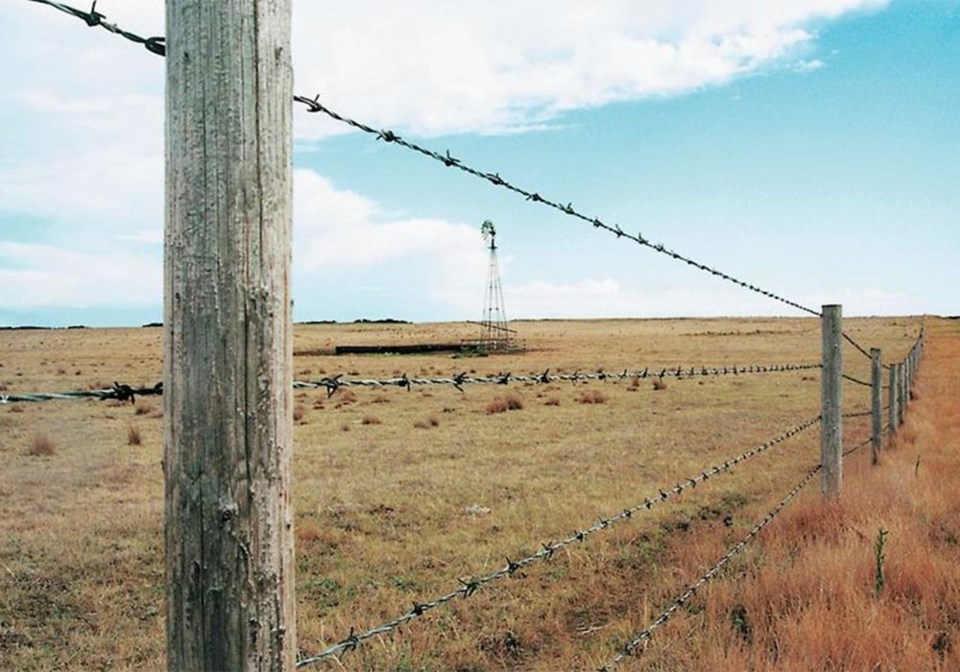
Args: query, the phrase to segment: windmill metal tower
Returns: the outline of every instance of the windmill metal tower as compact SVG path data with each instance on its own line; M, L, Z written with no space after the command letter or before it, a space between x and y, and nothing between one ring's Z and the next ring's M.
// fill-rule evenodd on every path
M509 328L504 308L503 296L497 258L496 231L492 221L486 219L482 225L481 230L483 237L489 244L489 257L488 278L483 317L481 324L480 347L487 351L508 350L513 347L512 338L513 330Z

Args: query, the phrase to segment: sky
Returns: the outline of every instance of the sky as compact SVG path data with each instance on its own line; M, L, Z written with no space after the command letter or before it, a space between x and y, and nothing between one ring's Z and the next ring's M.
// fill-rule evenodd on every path
M846 315L959 314L960 299L960 0L646 0L394 1L293 0L294 91L375 128L382 128L550 198L810 308L840 302ZM294 111L294 320L404 319L417 322L482 319L490 266L480 224L489 218L496 226L504 314L511 319L697 316L803 316L797 311L485 182L297 107ZM0 325L133 326L162 320L164 62L124 39L28 0L5 0L0 10ZM97 10L123 28L145 36L165 34L163 0L99 0Z

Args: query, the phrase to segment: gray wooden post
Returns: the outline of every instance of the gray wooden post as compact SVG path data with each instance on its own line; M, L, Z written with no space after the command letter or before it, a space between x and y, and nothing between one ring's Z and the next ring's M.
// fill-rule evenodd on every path
M888 419L889 427L888 429L891 441L895 438L897 431L899 415L898 402L898 390L899 386L897 364L889 364L889 371L888 400Z
M292 70L290 60L290 0L168 0L166 7L166 190L164 356L164 434L167 664L169 670L292 670L295 663L296 647L291 479L292 423L292 342L290 278Z
M842 481L842 422L841 395L842 373L842 307L838 305L823 305L822 310L822 360L821 383L821 446L822 492L825 498L839 497Z
M870 352L871 358L871 389L872 449L871 462L875 465L879 463L879 457L882 445L882 391L881 368L881 349L871 348Z
M897 389L898 399L897 407L898 413L897 422L898 426L903 424L905 413L905 369L903 363L896 364L897 369L898 391Z
M904 412L910 404L910 390L912 387L912 374L911 359L909 354L905 359L902 365L904 369L904 384L903 405Z

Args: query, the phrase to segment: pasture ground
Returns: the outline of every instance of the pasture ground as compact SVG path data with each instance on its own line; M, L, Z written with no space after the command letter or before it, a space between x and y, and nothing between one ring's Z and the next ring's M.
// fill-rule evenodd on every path
M564 383L419 387L296 392L295 493L299 646L308 655L459 587L458 580L484 575L573 533L772 438L819 414L819 372L807 371L672 380L656 391L649 380ZM960 581L956 565L960 495L958 491L960 323L927 319L928 346L908 420L880 467L871 468L865 450L847 460L843 503L824 507L814 484L657 635L644 654L625 662L623 669L875 669L957 669L960 644ZM0 407L0 669L164 669L161 452L162 404L154 397L135 403L65 400ZM584 542L441 608L318 669L413 670L597 669L753 525L819 460L819 431L815 427L650 512L601 531ZM474 328L465 324L297 325L294 378L422 376L552 373L819 362L819 321L800 319L539 321L517 323L528 349L524 353L471 358L431 355L328 356L333 344L436 342L472 337ZM0 394L108 387L115 381L150 387L161 375L160 329L0 331ZM920 318L846 319L844 328L862 344L883 348L885 361L900 361L917 335ZM880 527L888 531L886 586L875 594L872 545ZM867 409L869 388L844 384L844 411ZM845 345L845 372L869 380L869 360ZM850 446L867 436L868 418L846 420L844 438Z

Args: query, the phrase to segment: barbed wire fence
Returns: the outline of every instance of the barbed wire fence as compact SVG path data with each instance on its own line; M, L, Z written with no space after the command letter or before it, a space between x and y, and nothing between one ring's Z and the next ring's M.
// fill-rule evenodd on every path
M448 377L409 377L405 374L386 379L345 378L340 374L311 381L293 381L294 389L325 389L329 398L340 389L353 387L384 388L396 387L408 390L424 386L451 386L462 392L466 385L494 385L505 386L512 383L544 385L553 383L608 382L637 381L651 379L668 379L684 380L699 377L712 377L781 373L819 369L822 365L817 363L734 366L694 366L646 367L630 371L627 367L616 373L608 373L602 370L591 372L551 373L549 368L538 374L515 375L510 372L478 376L461 372ZM136 396L162 395L163 390L162 381L151 387L137 387L115 382L112 388L55 392L29 392L0 394L0 405L22 402L36 402L93 398L103 400L135 401Z
M433 600L415 603L411 609L395 619L361 633L354 632L316 655L300 658L298 668L335 658L373 637L392 632L429 611L460 597L470 597L480 588L511 575L530 564L551 559L556 551L582 542L617 523L624 522L760 454L823 421L819 414L757 447L705 470L668 488L659 488L657 494L556 542L541 544L540 549L518 560L507 559L507 565L492 573L460 582L459 588ZM378 129L335 112L320 102L319 95L311 98L298 95L292 101L305 107L307 113L320 113L386 143L402 147L496 186L575 218L620 239L624 239L807 314L823 318L822 313L647 239L642 233L634 233L576 210L571 201L554 200L502 178L499 172L479 170L447 152L441 153L405 139L394 131ZM741 367L661 367L658 373L646 366L642 371L625 369L620 373L579 373L515 375L508 373L478 377L461 373L450 377L371 379L344 379L342 374L313 381L295 381L297 389L325 389L329 397L342 387L400 387L408 390L420 385L451 385L462 392L465 384L505 385L513 382L535 384L559 382L643 380L648 377L686 379L692 377L768 373L824 368L823 363ZM745 536L665 608L651 624L623 646L604 671L612 669L629 656L642 651L653 636L683 606L778 515L822 469L822 464L808 470L802 479ZM895 431L896 425L903 422L903 410L910 399L910 391L924 343L923 327L903 361L879 365L891 372L888 393L890 420L882 429L883 433ZM0 395L0 404L90 398L133 403L137 396L162 395L162 383L149 387L135 387L117 382L109 389L47 393L16 393ZM28 0L57 10L84 22L88 27L98 27L141 46L156 55L166 55L165 37L144 37L120 28L97 10L95 1L88 12L53 0ZM876 396L879 383L876 373L870 383L843 372L841 377L850 383L872 388ZM873 417L877 428L878 404L871 409L844 413L843 418ZM875 356L845 331L841 337L863 355L873 360ZM876 434L841 453L846 458L877 439Z
M759 446L686 479L671 487L658 488L657 493L609 518L602 518L590 527L577 531L567 538L555 543L543 544L540 550L517 561L507 560L507 564L499 570L486 576L461 582L461 588L430 602L415 604L412 609L396 619L360 634L353 633L344 640L316 655L299 661L297 667L304 667L348 650L353 650L361 642L372 637L392 631L429 610L459 597L468 597L481 587L487 584L514 574L518 570L535 562L551 559L556 551L571 545L584 542L587 538L617 523L632 519L635 514L647 511L690 488L694 488L716 475L727 472L740 463L763 454L773 447L819 423L820 419L817 415Z

